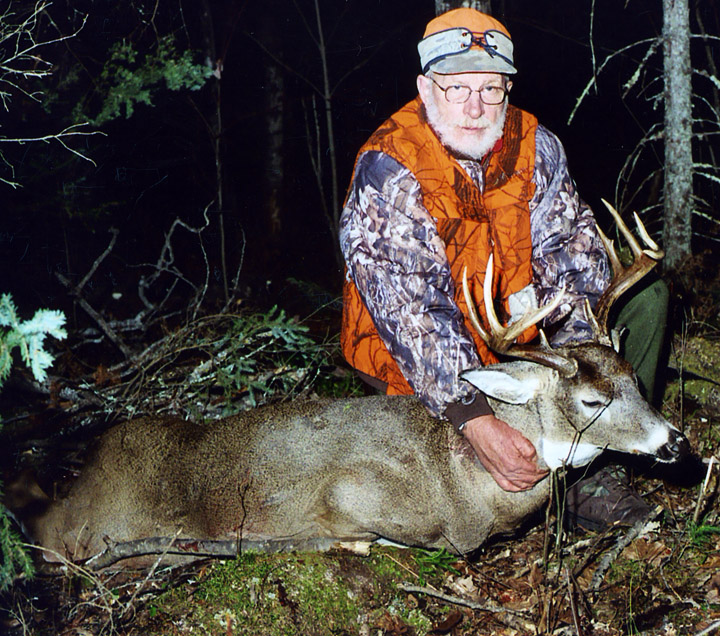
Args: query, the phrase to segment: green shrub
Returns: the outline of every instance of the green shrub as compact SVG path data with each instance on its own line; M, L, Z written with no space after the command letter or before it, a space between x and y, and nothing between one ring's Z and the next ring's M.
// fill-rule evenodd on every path
M9 375L13 362L13 351L18 348L23 362L31 371L35 379L42 383L47 377L47 368L53 363L53 356L45 350L45 338L49 335L62 340L67 336L64 328L65 318L62 312L43 309L37 311L31 320L23 321L18 318L17 311L10 295L5 293L0 298L0 389ZM11 528L11 519L6 508L0 503L0 591L7 589L16 577L22 574L30 578L33 573L32 563L23 548L20 538Z

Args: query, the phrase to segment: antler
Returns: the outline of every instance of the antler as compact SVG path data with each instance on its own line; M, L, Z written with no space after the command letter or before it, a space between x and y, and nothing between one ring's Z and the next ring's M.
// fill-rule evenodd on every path
M514 340L529 327L539 322L559 306L563 299L565 290L561 289L552 302L540 308L528 312L517 321L506 327L502 325L497 316L492 299L493 259L492 253L488 260L483 286L483 298L490 329L489 333L481 324L471 295L467 278L467 267L463 272L463 289L471 323L483 340L492 351L537 362L555 369L564 375L571 376L577 372L577 362L561 355L551 348L543 332L540 331L541 341L539 345L514 345Z
M489 333L480 323L467 279L467 268L463 272L463 289L471 323L483 340L492 351L514 357L526 359L551 367L569 377L577 372L577 363L572 359L564 356L550 346L544 334L540 329L540 345L517 345L513 341L529 327L539 322L559 306L564 297L565 289L561 289L552 302L540 308L528 312L517 321L506 327L501 324L495 311L492 297L493 259L492 253L489 258L483 285L483 298L490 329ZM647 248L643 249L615 209L603 199L604 203L612 215L634 254L634 263L628 267L623 266L614 248L614 243L598 228L599 235L608 253L613 270L613 279L597 303L594 314L586 299L586 313L591 323L596 340L602 344L613 345L607 324L610 310L615 301L629 288L644 277L663 257L664 253L648 234L638 215L634 214L639 234Z
M598 228L599 235L608 253L613 270L613 279L597 303L594 313L595 320L593 327L597 340L603 342L609 337L608 320L610 310L615 301L628 289L644 277L663 258L664 253L656 243L651 239L636 212L634 216L639 234L647 248L642 249L635 237L624 222L615 208L603 198L603 202L613 216L618 227L628 243L634 255L634 263L627 268L622 265L614 247L614 243Z

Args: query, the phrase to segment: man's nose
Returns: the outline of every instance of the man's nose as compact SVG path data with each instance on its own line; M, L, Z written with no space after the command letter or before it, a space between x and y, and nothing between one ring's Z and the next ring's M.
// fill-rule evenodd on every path
M484 103L481 101L479 92L473 91L465 103L464 112L467 116L474 118L478 118L484 114Z

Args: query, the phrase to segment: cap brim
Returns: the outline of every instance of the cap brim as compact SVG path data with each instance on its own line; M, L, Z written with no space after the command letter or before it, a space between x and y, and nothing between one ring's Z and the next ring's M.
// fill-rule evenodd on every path
M482 50L478 49L471 49L452 55L446 57L432 64L428 70L442 74L451 74L469 72L490 72L504 74L517 74L516 68L505 60L499 57L492 57Z

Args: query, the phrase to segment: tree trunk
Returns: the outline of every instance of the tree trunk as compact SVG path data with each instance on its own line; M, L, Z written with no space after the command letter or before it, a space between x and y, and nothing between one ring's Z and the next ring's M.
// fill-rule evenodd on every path
M492 15L491 0L435 0L435 12L437 16L452 9L465 7L474 9Z
M214 113L208 113L206 122L209 128L215 165L217 218L220 244L220 266L222 278L223 294L225 304L229 303L230 296L228 279L224 211L224 146L222 116L222 56L218 50L215 35L215 23L210 1L203 2L201 14L200 12L203 37L207 58L216 65L217 74L213 83L214 93Z
M284 180L284 95L285 91L284 76L280 63L273 58L268 57L265 61L265 121L267 140L265 155L265 197L264 204L271 248L277 248L282 229L282 191ZM271 10L264 13L261 38L267 48L280 57L283 53L283 31L279 17L282 13L278 2L269 4Z
M663 262L666 271L676 270L691 253L691 218L693 210L693 169L692 146L691 78L689 12L688 0L663 0L664 22L663 32L664 46L665 160L663 241L666 254Z

